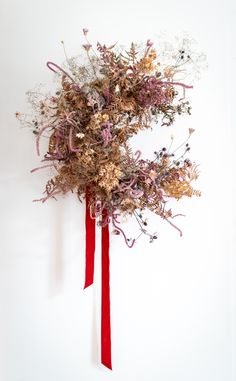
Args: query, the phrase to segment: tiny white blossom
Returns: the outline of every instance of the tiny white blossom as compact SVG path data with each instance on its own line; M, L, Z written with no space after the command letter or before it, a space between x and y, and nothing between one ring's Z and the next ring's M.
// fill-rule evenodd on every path
M76 136L77 138L81 139L86 135L83 133L77 133Z
M117 84L115 88L115 93L118 94L120 93L120 88L118 84Z

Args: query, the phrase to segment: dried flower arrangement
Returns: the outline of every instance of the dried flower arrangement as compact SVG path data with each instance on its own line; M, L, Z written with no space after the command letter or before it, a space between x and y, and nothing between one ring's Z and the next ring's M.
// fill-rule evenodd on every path
M146 222L143 213L147 207L178 230L181 236L181 231L173 222L174 215L168 205L168 199L180 199L184 196L199 196L200 192L192 188L192 181L198 177L197 165L193 163L186 156L190 149L188 140L194 130L189 128L187 140L175 150L171 150L172 140L169 149L165 147L155 152L153 160L142 159L140 151L133 152L129 144L129 139L140 131L151 128L153 122L160 122L163 127L172 125L177 115L190 114L191 107L185 96L185 90L193 87L174 79L177 73L184 70L184 66L191 58L185 50L179 50L176 63L162 66L152 42L148 40L141 52L133 42L129 49L121 52L116 52L116 45L108 47L97 42L96 51L87 39L88 29L83 29L86 42L83 47L88 59L88 65L80 65L73 59L67 59L68 71L52 62L47 63L48 68L57 73L60 79L60 86L54 95L49 95L37 101L33 100L34 116L29 122L36 136L37 155L41 155L39 147L42 136L48 136L48 149L42 161L43 165L32 170L32 172L42 168L51 167L55 169L55 176L47 182L44 197L37 201L44 202L49 199L68 192L76 192L80 200L86 198L86 273L85 288L93 283L95 239L95 222L102 227L102 363L111 370L109 286L109 231L107 227L112 226L114 234L123 236L128 247L132 247L137 239L128 239L120 225L120 215L133 215L137 221L141 234L146 234L151 242L157 238L156 233L151 234L147 231ZM25 122L20 113L16 116ZM182 154L175 155L180 149Z

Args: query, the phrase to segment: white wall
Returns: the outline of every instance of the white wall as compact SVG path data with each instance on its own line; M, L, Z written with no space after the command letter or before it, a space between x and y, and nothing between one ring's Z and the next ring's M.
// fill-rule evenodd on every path
M1 220L0 286L1 304L0 320L1 326L0 381L90 381L94 380L131 381L236 381L235 362L235 269L235 153L235 119L233 115L233 100L235 96L235 29L233 23L235 8L233 0L222 1L218 0L118 1L2 0L0 22L1 54L0 112ZM201 164L201 177L197 185L203 192L201 199L184 200L176 205L176 210L188 216L178 222L185 235L180 239L176 231L154 216L150 217L151 225L159 231L159 240L152 246L143 238L133 250L128 250L119 238L113 236L111 251L111 286L113 373L99 365L100 319L100 254L98 249L96 263L96 285L83 292L84 270L84 245L83 208L72 194L58 202L51 201L46 204L35 204L30 201L40 195L49 172L30 174L30 169L38 165L31 132L20 128L14 117L14 112L26 110L25 92L38 83L52 83L52 74L45 67L46 60L52 60L60 64L64 59L60 41L65 40L69 55L76 54L81 48L83 27L90 28L92 39L107 43L119 41L122 45L133 41L143 41L164 30L177 35L185 30L198 41L200 48L207 53L209 68L193 92L193 116L179 120L176 127L164 132L158 127L155 131L146 133L134 141L145 153L166 143L165 139L174 131L177 136L189 127L197 128L192 140L191 157Z

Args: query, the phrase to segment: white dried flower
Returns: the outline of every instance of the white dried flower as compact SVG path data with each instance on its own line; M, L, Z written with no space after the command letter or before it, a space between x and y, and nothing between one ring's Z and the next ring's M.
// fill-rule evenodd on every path
M77 132L76 137L80 139L84 138L85 134L83 133L78 133Z

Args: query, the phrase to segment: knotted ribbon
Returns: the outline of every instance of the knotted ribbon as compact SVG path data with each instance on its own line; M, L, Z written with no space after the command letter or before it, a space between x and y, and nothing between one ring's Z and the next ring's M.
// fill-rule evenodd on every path
M101 363L108 368L112 370L111 351L111 336L110 313L110 270L109 247L109 223L104 223L101 228ZM89 204L90 198L89 189L86 193L86 205L85 220L86 238L85 261L85 280L84 289L93 284L94 280L94 269L95 247L96 221L91 217ZM102 214L102 220L107 222L107 212L105 209Z

